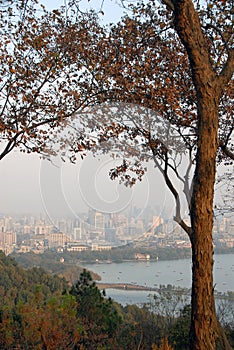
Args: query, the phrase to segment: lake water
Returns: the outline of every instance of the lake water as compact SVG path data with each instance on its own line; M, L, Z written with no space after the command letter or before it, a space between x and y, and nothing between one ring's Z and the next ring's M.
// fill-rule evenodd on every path
M160 261L150 261L114 263L85 264L84 267L98 273L101 277L101 282L106 283L130 283L150 287L157 287L170 284L176 286L191 288L192 277L191 272L192 265L190 259L178 259L180 260ZM234 254L222 254L214 256L214 276L215 290L221 292L234 291ZM137 304L147 302L150 291L130 291L123 290L107 289L106 294L120 303L125 304Z

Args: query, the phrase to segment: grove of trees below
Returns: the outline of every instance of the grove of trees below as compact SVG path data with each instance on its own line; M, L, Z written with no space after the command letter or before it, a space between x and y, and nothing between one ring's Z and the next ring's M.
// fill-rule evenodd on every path
M34 267L26 270L19 266L15 259L0 252L0 349L62 349L98 349L106 350L117 349L121 350L128 349L154 350L161 349L188 349L189 333L190 307L186 306L176 316L168 311L163 315L156 312L160 309L169 310L172 298L167 294L152 299L152 303L139 307L135 305L123 306L114 302L109 298L105 297L105 291L100 291L93 280L89 271L83 270L79 275L76 283L71 286L63 279L55 275L47 274L42 268ZM234 345L234 328L232 324L225 324L225 330L230 342Z

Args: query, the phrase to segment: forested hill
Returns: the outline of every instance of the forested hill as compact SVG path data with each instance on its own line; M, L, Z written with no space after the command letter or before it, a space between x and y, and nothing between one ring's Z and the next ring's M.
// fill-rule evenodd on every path
M109 344L116 343L115 333L121 322L121 318L118 314L111 300L105 299L103 294L99 290L93 281L90 273L84 270L77 278L77 283L71 287L67 283L64 278L48 274L41 268L33 268L25 270L18 265L14 258L5 255L0 250L0 349L8 350L11 349L22 349L26 350L37 349L80 349L81 344L85 345L81 349L96 349L98 345L103 346L102 349L110 349Z
M83 270L83 268L78 265L77 253L75 254L67 254L69 255L64 254L62 255L54 251L47 250L42 254L36 254L32 252L18 254L14 253L10 255L17 261L17 263L21 266L26 269L35 267L40 267L50 274L56 275L60 277L64 277L67 282L71 285L76 282ZM91 275L94 280L100 280L100 276L92 272L91 271ZM65 259L61 260L65 255Z
M29 302L34 300L36 295L40 290L41 298L43 299L47 299L53 295L60 294L66 289L68 288L67 283L64 279L54 276L48 274L41 268L33 268L26 270L19 266L15 259L5 255L4 253L0 251L0 301L1 305L15 305L19 302Z

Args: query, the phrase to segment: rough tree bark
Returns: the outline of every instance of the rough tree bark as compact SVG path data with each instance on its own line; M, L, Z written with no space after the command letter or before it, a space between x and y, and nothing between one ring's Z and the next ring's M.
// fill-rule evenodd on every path
M207 95L206 98L199 98L199 129L198 141L197 160L194 181L194 185L191 203L191 218L192 232L191 236L192 250L192 259L193 265L192 272L193 276L192 285L192 318L190 336L190 348L194 350L211 349L231 349L218 323L215 308L213 280L213 243L212 239L213 217L213 204L217 142L218 115L217 100L213 97Z
M190 349L197 350L230 349L231 348L217 320L215 308L213 278L213 243L212 239L213 217L213 206L214 188L216 169L216 157L218 145L218 135L219 101L223 88L231 77L233 69L233 57L230 56L228 61L222 73L218 74L214 72L211 64L205 39L202 32L198 15L195 11L192 0L175 0L168 3L174 13L176 31L187 51L197 95L198 131L198 144L196 160L196 164L190 210L192 231L190 237L192 248L193 275L192 282L192 318L190 334Z

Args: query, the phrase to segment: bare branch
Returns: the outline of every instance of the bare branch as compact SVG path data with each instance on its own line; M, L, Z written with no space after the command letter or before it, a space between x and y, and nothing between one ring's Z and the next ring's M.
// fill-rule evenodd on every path
M191 227L187 225L181 217L181 207L180 198L179 194L174 186L171 181L168 174L168 158L166 157L164 165L166 165L165 166L164 170L162 167L159 163L153 149L151 149L151 150L153 154L153 159L157 168L158 168L164 177L167 186L170 191L174 197L175 201L176 207L175 209L176 213L174 217L174 221L178 223L184 230L188 235L191 240L192 235L192 231Z
M228 148L226 144L224 144L220 139L219 144L219 146L223 153L228 157L233 160L234 160L234 153L229 149Z
M175 8L174 3L173 1L167 0L161 0L161 3L165 5L166 5L169 10L174 11Z
M190 188L189 179L189 177L191 169L193 164L192 159L192 153L191 155L192 150L190 148L189 153L189 163L186 172L184 176L184 189L183 191L185 195L187 202L189 210L190 208L191 200L192 188L192 184Z
M228 57L227 61L218 77L218 81L220 86L220 90L224 91L223 90L224 88L230 80L232 78L234 70L234 50L233 48L229 50Z

